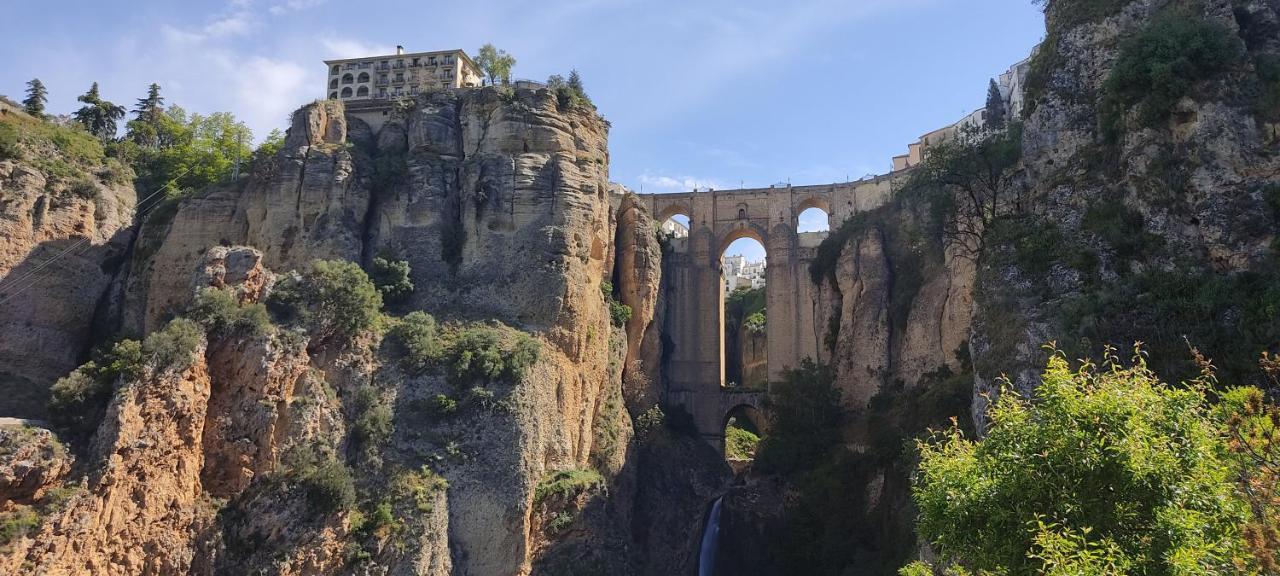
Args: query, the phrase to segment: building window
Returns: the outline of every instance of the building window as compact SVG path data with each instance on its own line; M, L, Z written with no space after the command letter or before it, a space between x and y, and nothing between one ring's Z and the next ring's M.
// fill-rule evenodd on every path
M329 87L333 89L334 89L338 88L339 82L338 78L334 78L330 80Z
M334 100L338 99L338 92L334 91L336 92L331 92L329 95L329 99Z
M352 96L352 90L350 87L346 87L342 89L341 96L343 98L348 98Z
M352 84L355 78L349 73L342 75L342 84Z
M389 95L388 94L386 89L380 89L379 92L379 97L381 98L385 98Z
M403 73L397 73L395 76L395 81L398 82L402 82L404 81L404 77Z
M367 86L360 86L357 91L357 96L362 97L367 97L369 94L369 90Z
M359 76L357 81L360 83L365 83L369 82L370 77L367 72L361 72Z
M334 66L333 66L330 73L335 75L340 73L340 66L336 65Z

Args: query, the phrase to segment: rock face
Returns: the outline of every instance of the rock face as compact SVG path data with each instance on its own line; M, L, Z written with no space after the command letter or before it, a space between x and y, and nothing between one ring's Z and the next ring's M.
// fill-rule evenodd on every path
M1007 373L1020 391L1034 389L1046 356L1041 346L1051 339L1079 354L1100 355L1103 342L1126 350L1135 341L1144 341L1165 378L1178 379L1178 355L1186 356L1182 338L1192 326L1180 326L1173 335L1153 319L1154 303L1140 299L1152 289L1133 288L1134 278L1146 274L1182 275L1195 284L1215 281L1230 285L1245 276L1273 271L1278 214L1264 206L1263 192L1280 177L1280 164L1274 154L1275 132L1255 103L1257 61L1279 54L1276 37L1277 9L1274 3L1216 0L1191 6L1164 0L1131 1L1110 14L1090 21L1074 21L1051 7L1047 12L1048 38L1040 50L1048 65L1024 129L1021 171L1029 190L1023 206L1037 225L1048 222L1078 245L1062 248L1046 266L1019 262L1009 246L995 246L978 271L973 354L978 375L975 415L986 408L981 395L993 391L995 377ZM1135 109L1121 115L1113 143L1100 130L1105 84L1125 43L1164 13L1203 20L1220 29L1241 49L1241 63L1219 68L1173 106L1167 119L1144 126ZM1128 298L1127 305L1103 318L1086 318L1079 326L1063 325L1063 318L1075 320L1078 301L1097 302L1103 298L1099 286ZM1224 360L1249 345L1243 341L1222 343L1193 341L1224 370ZM1246 333L1239 307L1195 324L1221 323L1224 333ZM1128 225L1118 235L1097 224L1115 214ZM1096 254L1095 270L1072 261L1072 253ZM1172 321L1171 298L1164 297L1163 323ZM1251 295L1241 294L1230 297L1241 307ZM1254 359L1261 350L1248 350Z
M592 309L613 239L609 231L607 124L589 108L562 108L552 91L517 91L509 102L496 89L459 93L434 93L380 132L374 152L384 173L403 174L403 179L380 179L377 211L370 227L368 253L393 255L409 261L416 289L412 307L446 311L477 318L496 318L514 325L547 332L547 336L574 357L586 344L585 333L573 331L591 324L596 310Z
M631 308L633 313L626 325L627 345L626 361L623 372L623 390L628 409L633 414L638 415L656 404L661 398L661 373L663 316L658 312L665 309L662 299L661 281L662 273L662 250L655 233L655 223L634 195L625 194L618 203L616 211L613 277L620 301Z
M32 148L25 150L24 159L0 159L0 416L42 418L49 385L76 367L89 348L95 312L129 244L135 199L132 183L88 172L73 184L51 172L55 166L82 167L76 159L65 156L53 143L35 139ZM35 121L4 117L0 122L18 124ZM84 166L88 171L102 166Z
M0 511L4 511L16 504L30 504L41 499L49 489L57 487L71 470L73 459L65 448L49 430L31 427L27 424L15 422L0 422Z
M121 300L104 306L129 336L154 334L205 288L228 290L242 306L264 302L280 273L322 258L370 263L376 255L408 262L416 289L394 312L429 311L452 329L485 323L504 339L525 331L541 343L540 359L513 382L483 382L461 388L440 369L407 373L374 333L339 344L309 342L298 333L274 326L262 333L215 327L186 368L151 367L139 381L123 383L88 454L86 488L43 522L38 535L20 540L4 563L58 573L84 565L100 573L214 573L335 574L358 568L369 573L504 576L587 562L619 574L665 574L696 559L698 517L727 475L721 458L698 440L655 433L679 458L635 442L631 417L657 405L661 384L660 249L652 222L634 198L608 191L607 123L589 106L568 102L552 91L482 89L428 94L402 109L376 134L337 102L317 102L298 111L280 154L257 162L247 179L200 192L152 211L141 228L126 273L115 280ZM350 470L358 502L333 512L316 512L315 467L327 457ZM559 473L600 474L599 488L546 499L539 490ZM625 326L613 327L602 284L634 311ZM432 411L439 397L457 398L456 412ZM387 439L371 446L371 427L386 426ZM386 406L389 422L372 421L375 406ZM389 508L394 524L368 527ZM701 467L695 482L673 472ZM28 475L14 484L57 484Z

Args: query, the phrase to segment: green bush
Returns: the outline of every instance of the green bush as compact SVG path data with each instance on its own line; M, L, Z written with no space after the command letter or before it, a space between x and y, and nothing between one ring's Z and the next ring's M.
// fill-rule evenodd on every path
M600 286L602 294L609 309L612 326L623 327L631 318L633 313L632 308L628 305L618 302L613 295L613 285L607 281L603 281Z
M35 508L29 506L15 505L12 510L5 512L0 512L0 545L4 545L34 532L38 529L42 521L42 517Z
M364 271L352 262L336 260L315 260L304 274L289 276L278 284L268 300L268 309L284 322L300 325L308 331L314 342L325 342L335 339L349 341L361 332L375 328L381 319L382 296Z
M1218 24L1175 10L1168 10L1156 16L1148 27L1124 43L1104 85L1103 129L1109 140L1114 140L1122 128L1121 121L1125 110L1137 107L1142 126L1154 127L1167 119L1178 101L1191 93L1195 86L1238 66L1241 61L1240 42L1231 31Z
M1033 400L1006 389L991 409L986 437L975 442L956 429L920 444L921 462L913 494L920 510L919 531L941 555L970 568L1013 575L1050 574L1235 574L1232 562L1241 552L1237 531L1249 510L1234 493L1230 468L1223 459L1222 436L1207 416L1203 384L1177 389L1163 386L1135 353L1137 365L1125 368L1112 358L1102 368L1088 364L1073 370L1062 355L1053 355Z
M1280 55L1263 54L1255 57L1254 61L1260 87L1256 105L1259 113L1263 120L1270 122L1280 121Z
M597 471L590 469L571 469L557 472L543 479L535 488L534 501L540 502L553 495L563 498L571 498L589 490L603 489L605 485L605 480Z
M441 359L443 352L443 346L435 319L425 312L416 311L407 315L394 324L388 332L387 343L390 353L399 360L401 367L410 374L419 374L427 370Z
M1095 204L1088 207L1081 225L1083 229L1097 234L1102 240L1115 249L1117 256L1126 260L1138 259L1161 247L1163 243L1163 237L1145 231L1143 214L1122 205L1112 205L1106 206Z
M726 426L725 437L725 453L727 458L741 460L749 460L755 457L757 447L761 440L757 434L734 425Z
M373 261L369 276L387 303L398 303L403 301L412 294L415 288L410 276L411 271L407 261L376 257Z
M259 303L241 305L229 289L206 287L198 292L187 314L191 319L199 323L211 334L222 336L242 335L253 338L263 337L271 333L274 328L265 306Z
M402 470L392 475L392 479L390 485L392 494L399 498L407 498L412 500L418 511L427 514L432 513L435 494L447 489L449 485L447 480L435 472L429 467L424 465L416 472L408 470Z
M458 402L454 399L445 394L437 394L427 400L426 404L429 410L439 415L449 415L455 413L458 408Z
M6 122L0 122L0 160L9 159L22 159L22 148L19 146L20 138L20 134L16 127L10 123Z
M356 503L357 496L354 481L347 466L331 454L323 454L309 447L294 450L286 455L285 462L288 468L287 477L301 489L313 511L320 514L329 514L352 509Z
M113 395L117 380L131 381L137 379L142 373L145 360L142 345L135 340L123 340L107 348L100 348L94 351L93 359L58 381L51 388L51 395L48 407L49 417L54 424L68 430L79 439L88 438L96 429Z
M384 400L375 386L365 385L357 389L355 400L355 412L357 416L352 428L353 437L365 447L370 449L387 441L391 436L394 430L393 416L391 408Z
M443 358L448 378L455 386L464 387L476 382L484 382L503 379L513 383L523 379L527 370L537 362L541 352L541 345L538 340L526 334L513 331L507 338L498 328L482 325L473 325L453 329L446 339Z
M760 311L752 314L743 320L743 325L749 333L760 334L766 332L767 322L765 311Z
M756 465L759 470L780 473L793 473L814 467L840 446L842 425L844 416L840 403L840 391L834 386L834 372L829 366L817 364L806 358L799 368L786 370L783 380L772 385L768 403L770 423L768 435L761 441L757 452Z
M203 328L195 322L184 318L175 318L163 329L148 335L142 344L142 350L149 360L153 362L158 370L182 371L189 367L194 360L193 353L204 344L205 334Z

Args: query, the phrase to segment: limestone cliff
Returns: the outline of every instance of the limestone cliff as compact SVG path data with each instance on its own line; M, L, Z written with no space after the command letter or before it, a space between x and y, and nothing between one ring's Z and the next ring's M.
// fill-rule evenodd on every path
M177 367L148 364L144 372L108 384L117 391L85 459L71 475L59 467L14 479L40 513L38 526L10 548L5 566L59 573L87 566L99 573L448 574L497 575L551 573L584 563L615 574L661 574L693 566L701 511L725 479L723 461L701 441L668 433L659 416L646 442L634 438L632 416L647 412L661 400L661 252L652 222L632 197L608 191L607 123L589 106L563 99L556 92L491 89L430 93L403 107L376 133L337 102L316 102L297 111L281 152L256 162L247 178L168 201L145 215L132 251L100 313L125 336L145 337L144 356L166 339L173 316L201 317L205 334ZM480 331L501 343L532 336L541 353L520 375L460 386L450 365L408 367L379 329L332 341L307 334L307 326L269 321L261 308L284 278L292 280L314 260L343 260L369 266L375 257L405 262L411 271L412 296L387 304L387 324L414 310L430 312L448 333ZM67 501L45 502L25 485L83 485ZM610 303L632 307L624 326L612 326ZM228 302L196 298L209 289L229 294ZM27 440L11 440L23 454L33 452ZM701 467L702 475L691 478L677 471Z
M42 417L49 385L78 365L89 349L95 313L128 246L136 198L128 169L117 163L104 161L101 145L90 136L73 129L47 125L16 111L0 115L0 132L6 136L6 145L0 151L0 411L4 416Z

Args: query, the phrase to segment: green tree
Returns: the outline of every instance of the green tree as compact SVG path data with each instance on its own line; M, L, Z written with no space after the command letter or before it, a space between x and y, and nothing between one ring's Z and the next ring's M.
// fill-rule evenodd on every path
M844 416L840 403L840 392L834 385L834 372L829 366L816 363L806 358L799 368L786 370L782 381L772 384L768 403L770 423L769 434L762 439L757 454L756 464L763 472L792 473L812 468L823 462L840 444Z
M284 132L277 128L272 130L265 139L254 152L255 159L264 159L273 157L283 148L285 141L285 136Z
M1000 90L995 80L991 78L989 86L985 110L986 110L986 125L993 130L1001 130L1005 127L1007 114L1003 98Z
M300 325L307 329L313 342L324 342L335 338L349 341L361 332L376 327L381 319L382 296L364 271L356 263L339 260L317 260L312 262L307 271L300 275L295 274L281 281L268 299L268 308L284 321Z
M189 116L180 106L171 106L158 116L154 126L155 148L142 148L135 168L139 175L138 181L144 189L153 189L170 182L179 190L196 190L230 178L237 159L247 160L252 157L252 132L244 123L240 122L230 113L220 112L205 116L194 114ZM130 123L132 129L141 122L136 120Z
M126 138L142 146L151 147L157 147L161 120L164 114L164 99L160 94L160 85L153 83L149 86L147 96L138 100L132 111L135 115L135 119L127 124Z
M1249 511L1234 491L1220 431L1208 413L1204 381L1178 388L1164 387L1147 367L1140 351L1128 368L1111 355L1103 367L1086 363L1074 370L1060 352L1052 357L1032 400L1005 390L994 403L986 437L978 441L967 439L958 428L919 444L921 461L913 495L920 509L919 532L947 559L969 568L1013 575L1050 574L1220 574L1236 572L1233 562L1244 562L1238 531Z
M74 120L82 125L86 130L100 139L106 141L114 139L116 134L118 121L126 115L126 109L100 97L98 82L94 82L89 91L76 99L85 105L78 110L73 115Z
M29 114L38 118L44 117L48 94L46 88L40 79L36 78L27 83L26 97L23 101L24 110Z
M585 100L587 99L586 94L585 87L579 73L576 69L572 69L566 83L567 88L575 95Z
M475 60L476 64L488 78L491 85L496 85L500 79L504 85L509 83L512 69L516 63L516 58L504 51L498 49L490 43L481 47Z

